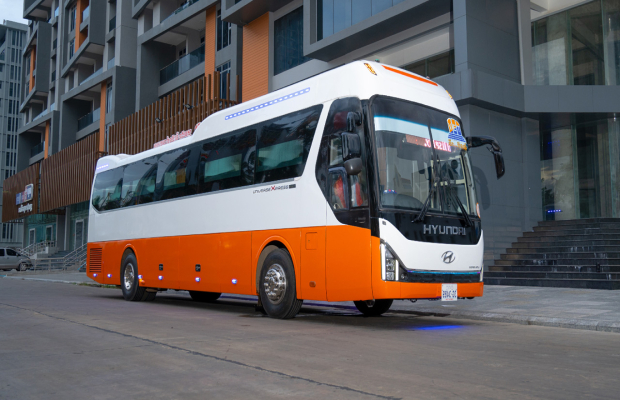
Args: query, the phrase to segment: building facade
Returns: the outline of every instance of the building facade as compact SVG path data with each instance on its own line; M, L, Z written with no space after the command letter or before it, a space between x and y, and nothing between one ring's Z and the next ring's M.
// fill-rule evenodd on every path
M47 193L45 160L96 133L99 155L113 148L131 152L152 143L145 139L138 146L131 143L156 134L173 133L182 125L166 124L160 108L175 103L174 113L181 116L198 105L184 88L216 71L221 73L211 96L231 101L246 101L357 59L372 59L430 77L447 89L459 107L466 135L496 136L503 148L507 174L500 180L495 179L492 154L477 148L472 153L486 243L485 264L491 264L522 232L530 230L540 221L620 216L618 197L620 173L620 136L616 113L620 113L620 0L170 0L64 1L57 12L57 0L25 0L23 17L33 20L23 61L36 67L36 74L23 73L22 114L17 171L26 171L41 160L41 204ZM76 231L86 232L86 204L68 199L42 211L55 220L58 237L63 231L65 247L75 246ZM117 148L105 141L123 141L123 135L134 135ZM70 184L62 183L65 198L74 192ZM43 142L42 153L31 153ZM50 76L41 82L33 76Z
M27 25L5 20L0 26L0 188L3 187L4 180L17 172L17 132L22 125L19 109L20 101L20 92L22 64L22 50L26 39ZM21 247L23 236L23 224L21 220L1 224L0 247ZM0 210L2 204L0 199Z

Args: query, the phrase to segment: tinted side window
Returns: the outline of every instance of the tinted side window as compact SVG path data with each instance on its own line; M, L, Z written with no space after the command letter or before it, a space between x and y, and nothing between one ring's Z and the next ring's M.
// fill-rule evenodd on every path
M17 254L14 250L10 249L6 249L6 254L9 256L17 256Z
M179 148L163 154L159 156L157 171L157 185L160 191L159 200L163 200L181 197L196 193L195 186L189 184L191 176L191 170L188 166L190 162L190 150L186 148Z
M121 190L123 174L123 167L118 168L100 173L96 176L92 197L92 204L98 211L111 210L119 207L120 205Z
M256 176L256 183L268 182L300 176L303 172L321 111L322 106L317 106L290 114L260 124L258 135L258 146Z
M124 170L120 205L124 207L138 204L151 202L154 198L157 161L157 157L152 157L127 165Z
M250 185L254 183L254 172L256 152L256 129L251 129L244 132L240 131L220 136L201 143L198 178L199 192L204 193Z
M5 255L5 251L4 249L0 249L0 256L4 257Z

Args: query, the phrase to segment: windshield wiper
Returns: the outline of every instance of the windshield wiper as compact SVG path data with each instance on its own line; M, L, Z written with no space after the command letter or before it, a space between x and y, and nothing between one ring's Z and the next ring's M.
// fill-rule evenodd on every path
M453 186L451 181L448 177L445 181L441 179L440 183L446 182L446 186L444 189L444 194L447 190L453 202L455 202L458 206L458 207L465 218L466 224L469 227L473 226L473 223L467 211L462 203L460 199L452 190Z
M414 218L412 222L418 222L423 221L428 211L430 206L430 202L433 197L436 190L435 180L437 179L437 173L435 165L439 165L438 160L438 155L437 160L431 167L431 188L422 208L419 214Z

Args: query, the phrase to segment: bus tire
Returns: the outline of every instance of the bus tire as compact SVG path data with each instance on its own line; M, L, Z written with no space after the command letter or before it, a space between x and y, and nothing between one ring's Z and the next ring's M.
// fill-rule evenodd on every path
M120 276L121 280L121 289L125 300L130 301L140 301L147 300L148 296L152 298L150 300L154 299L154 296L149 296L150 294L145 287L139 287L138 268L137 261L135 255L131 252L125 256L122 263Z
M292 261L287 251L279 249L271 252L266 258L261 269L259 290L259 294L263 308L269 317L280 319L289 319L294 317L298 313L302 306L303 300L297 299L295 273Z
M190 297L191 295L192 300L199 302L215 302L221 295L221 293L213 292L191 291L189 291Z
M387 312L393 303L393 299L379 299L381 300L359 301L353 301L356 307L363 315L368 317L379 316Z

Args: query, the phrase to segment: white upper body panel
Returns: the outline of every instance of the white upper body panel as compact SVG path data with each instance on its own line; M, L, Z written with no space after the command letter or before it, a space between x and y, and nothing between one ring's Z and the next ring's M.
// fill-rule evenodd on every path
M107 156L98 160L96 174L123 165L280 116L321 104L323 108L302 177L265 184L257 184L236 189L224 190L102 212L98 212L90 204L89 242L184 235L290 228L340 224L334 216L316 180L315 165L329 108L334 99L348 97L369 99L376 95L385 95L418 103L459 116L456 104L442 87L413 74L377 63L357 61L211 115L200 124L192 136L134 155ZM295 185L295 189L287 189L291 184Z

